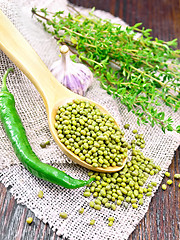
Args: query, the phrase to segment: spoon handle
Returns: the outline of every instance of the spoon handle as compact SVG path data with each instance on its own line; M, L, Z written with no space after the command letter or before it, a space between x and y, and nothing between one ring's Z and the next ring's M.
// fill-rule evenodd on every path
M34 50L12 23L4 14L0 9L0 48L15 64L31 81L35 86L39 92L42 97L44 102L47 110L52 103L52 106L54 102L57 98L66 98L71 96L71 92L58 82Z

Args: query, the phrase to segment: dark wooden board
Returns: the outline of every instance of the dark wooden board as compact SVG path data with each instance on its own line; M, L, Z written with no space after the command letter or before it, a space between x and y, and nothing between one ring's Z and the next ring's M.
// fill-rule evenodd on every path
M171 40L174 38L180 38L180 0L174 0L171 1L167 0L97 0L70 0L70 2L86 7L91 7L95 6L96 8L111 12L113 15L118 16L128 23L130 26L138 22L142 22L144 27L153 29L152 35L166 41ZM180 181L176 181L173 185L168 187L164 192L160 187L150 203L149 209L145 216L141 221L129 238L129 240L180 240L180 190L177 188ZM59 240L63 238L56 235L47 224L43 224L40 220L35 217L33 213L24 206L17 204L16 200L11 195L8 188L7 190L2 183L0 183L0 240ZM180 172L180 147L175 153L169 171L172 175L177 172ZM26 218L31 216L35 219L31 225L26 224ZM167 179L165 177L162 183L165 183Z

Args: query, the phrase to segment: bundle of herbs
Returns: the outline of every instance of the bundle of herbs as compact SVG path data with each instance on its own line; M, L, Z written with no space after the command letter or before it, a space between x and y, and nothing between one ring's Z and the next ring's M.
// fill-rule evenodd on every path
M180 125L173 128L173 121L171 117L166 117L164 112L158 110L160 106L164 103L175 111L178 111L180 104L180 77L179 64L180 50L176 50L177 44L177 39L167 42L151 37L151 29L140 28L141 23L138 23L133 26L124 28L121 25L113 23L109 20L104 20L96 16L92 10L87 17L76 10L74 14L70 14L64 17L63 12L50 13L45 9L38 10L33 7L32 12L43 25L45 30L54 36L58 43L68 45L73 54L73 60L78 59L82 62L86 63L97 78L101 82L101 86L110 94L117 98L131 111L137 116L137 122L145 124L150 123L153 127L156 123L164 130L180 132Z

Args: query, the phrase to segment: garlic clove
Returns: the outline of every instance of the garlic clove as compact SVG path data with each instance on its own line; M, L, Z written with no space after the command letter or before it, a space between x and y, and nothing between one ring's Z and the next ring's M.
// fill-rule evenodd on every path
M88 89L92 84L93 80L93 75L89 68L84 65L80 63L74 63L70 58L69 52L69 48L65 45L64 45L60 48L61 58L61 59L53 63L50 69L50 70L57 80L66 87L72 91L80 95L85 95L85 94Z

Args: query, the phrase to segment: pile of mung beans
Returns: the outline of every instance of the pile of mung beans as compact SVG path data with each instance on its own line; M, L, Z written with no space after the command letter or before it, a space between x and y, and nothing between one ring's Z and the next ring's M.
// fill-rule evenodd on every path
M73 101L59 107L55 119L56 120L55 125L59 139L65 146L82 160L96 168L97 167L107 168L108 167L122 166L122 162L128 155L128 160L124 167L120 172L110 173L88 172L88 176L95 177L96 181L91 183L84 191L84 197L88 197L93 196L94 200L89 201L89 206L99 211L103 207L115 210L118 205L123 205L126 209L131 204L133 208L138 208L138 205L143 205L145 196L151 196L152 194L153 187L157 186L157 183L152 181L147 185L147 178L156 174L161 170L160 166L155 165L152 159L145 157L141 151L145 146L145 141L143 135L138 133L136 129L132 130L134 137L130 144L126 142L124 135L125 134L116 124L113 118L109 115L103 113L92 103L76 99ZM109 217L108 222L108 226L112 226L114 222L114 217ZM61 213L59 217L67 218L67 213ZM123 129L129 129L131 125L125 124ZM175 174L174 179L180 179L180 174ZM172 184L172 181L170 178L167 182L168 186ZM95 224L95 220L91 219L90 224L91 225ZM82 207L78 213L83 214L84 210ZM166 190L166 185L162 184L162 189ZM165 174L168 178L170 174L168 172Z
M133 208L137 208L138 206L143 204L144 200L143 201L144 196L151 196L153 188L157 183L153 181L146 186L144 186L149 176L158 173L161 169L160 167L155 165L152 160L144 156L142 152L138 149L132 151L131 161L128 161L125 166L121 171L114 173L107 173L89 172L88 175L92 177L93 175L96 179L96 182L93 182L85 189L84 194L85 197L90 197L92 194L95 199L94 201L90 201L89 205L95 209L100 210L102 206L115 210L117 205L121 205L123 203L124 207L128 207L128 203L131 203Z
M61 142L71 151L78 156L81 160L86 162L94 167L99 167L106 168L110 166L114 167L117 166L122 166L123 160L127 157L128 145L124 137L124 133L115 123L114 119L110 115L102 113L98 107L95 104L80 100L77 99L72 102L67 103L65 106L60 106L55 117L55 127L57 131L58 136ZM138 142L143 148L143 138Z
M115 210L117 205L123 204L126 208L130 202L133 208L137 208L139 203L142 206L144 195L151 196L153 187L157 185L156 182L151 182L148 186L144 187L145 184L149 176L158 173L161 169L160 167L155 165L152 160L144 156L140 149L145 148L145 141L143 135L138 133L136 129L132 130L134 138L129 145L124 138L125 133L116 125L114 119L110 116L101 112L99 108L97 108L95 104L77 99L59 107L55 119L56 119L55 126L60 141L70 150L80 157L80 159L95 167L101 167L106 168L110 166L121 166L123 161L128 155L128 150L131 150L131 158L125 165L122 171L114 173L109 173L89 172L88 175L96 178L96 181L91 183L86 189L84 193L84 197L90 197L92 194L95 199L94 201L90 201L89 206L97 210L100 210L102 206ZM125 124L124 128L129 129L129 124Z

